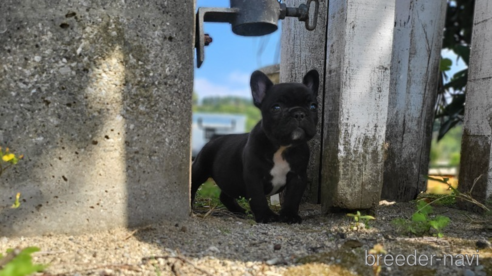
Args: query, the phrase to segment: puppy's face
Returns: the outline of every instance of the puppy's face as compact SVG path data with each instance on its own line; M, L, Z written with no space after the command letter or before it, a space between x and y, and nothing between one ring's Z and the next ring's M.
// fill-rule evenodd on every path
M251 86L255 105L260 108L262 115L262 125L263 129L269 138L282 146L293 145L305 142L313 138L316 133L317 116L317 112L318 105L316 97L319 83L319 77L317 72L313 70L306 74L302 83L285 83L273 85L266 75L258 71L254 72L251 79Z

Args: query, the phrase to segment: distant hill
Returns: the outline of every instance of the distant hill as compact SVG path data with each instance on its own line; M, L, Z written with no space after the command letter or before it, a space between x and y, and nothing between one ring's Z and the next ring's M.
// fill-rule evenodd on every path
M198 104L198 101L194 100L193 103L193 112L214 113L224 113L243 114L247 116L246 126L246 130L249 132L256 124L261 118L261 114L258 108L254 106L251 99L244 98L232 96L226 97L209 97L203 98L201 104ZM195 95L193 99L196 99Z

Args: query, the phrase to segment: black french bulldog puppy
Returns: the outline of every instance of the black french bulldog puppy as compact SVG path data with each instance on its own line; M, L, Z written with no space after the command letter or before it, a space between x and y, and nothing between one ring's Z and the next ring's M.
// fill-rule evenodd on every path
M274 85L265 74L259 71L253 72L250 82L254 104L261 110L262 118L250 133L226 135L214 139L207 143L197 156L192 166L192 178L191 199L193 204L196 193L201 184L211 177L221 189L220 200L233 213L244 214L245 210L237 203L236 198L243 197L249 199L249 205L257 223L265 223L278 221L290 223L301 223L302 219L298 214L299 205L306 186L307 167L310 153L307 143L316 133L317 117L317 94L319 83L319 76L316 70L312 70L305 75L302 83L285 83ZM283 202L279 216L269 208L266 197L278 193L285 190Z

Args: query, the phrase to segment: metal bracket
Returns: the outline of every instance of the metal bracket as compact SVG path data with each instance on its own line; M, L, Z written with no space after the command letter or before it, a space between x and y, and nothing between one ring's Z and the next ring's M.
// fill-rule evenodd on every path
M197 34L195 37L195 43L197 58L197 67L200 68L205 58L204 49L205 43L204 22L217 22L230 23L238 12L239 10L236 8L199 8L196 17L196 28Z
M305 26L307 30L311 31L316 28L319 8L319 0L307 0L307 4L301 4L298 8L288 7L284 3L279 3L275 0L265 0L262 2L254 2L251 0L245 1L231 0L231 5L236 6L231 8L199 8L196 15L196 25L195 29L196 33L195 39L195 43L197 62L197 68L200 68L205 58L204 47L212 40L204 32L204 22L214 22L231 23L235 33L240 35L253 36L268 34L277 30L277 20L287 17L298 17L300 21L305 21ZM309 19L310 9L314 1L314 14L313 23L310 24ZM240 11L242 6L244 11Z

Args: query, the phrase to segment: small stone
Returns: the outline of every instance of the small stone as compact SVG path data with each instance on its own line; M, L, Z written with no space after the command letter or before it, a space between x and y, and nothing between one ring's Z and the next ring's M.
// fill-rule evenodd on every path
M59 70L60 73L64 75L71 73L71 71L70 67L66 66L65 67L61 67Z
M479 265L475 267L475 272L476 272L480 271L484 269L484 266L483 265Z
M274 244L273 250L274 249L276 251L281 249L281 244Z
M475 274L472 270L468 269L465 269L463 275L466 276L475 276Z
M182 232L187 232L187 227L186 226L182 226L180 230Z
M358 248L363 246L363 243L357 240L347 240L344 244L343 246L345 247L352 248Z
M40 62L42 59L42 57L40 56L35 56L34 59L35 62Z
M280 259L278 258L274 258L269 260L268 261L267 259L266 264L270 265L274 265L280 262Z
M209 251L217 253L220 253L220 251L217 247L213 246L211 246L208 248L208 252Z
M480 249L485 249L491 247L491 243L488 241L484 239L483 239L476 241L476 247Z

